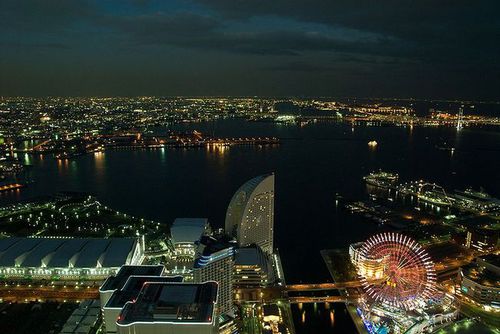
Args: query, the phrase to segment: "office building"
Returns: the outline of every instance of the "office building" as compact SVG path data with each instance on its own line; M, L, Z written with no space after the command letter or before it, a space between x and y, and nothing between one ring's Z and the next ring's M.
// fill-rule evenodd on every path
M161 265L141 265L139 266L123 266L115 276L109 277L99 289L104 327L107 333L117 333L116 320L124 305L128 302L136 299L145 282L182 282L182 276L168 277L164 276L164 267Z
M224 313L219 315L219 334L237 334L242 332L240 330L241 326L241 321L236 318L225 313Z
M216 282L207 282L200 284L175 283L145 282L136 300L126 303L116 322L119 334L215 334L219 331L217 308L218 286Z
M268 255L261 250L257 245L237 249L235 254L234 277L233 281L235 286L240 287L264 287L274 282L275 280L274 271L271 263L269 260Z
M349 252L350 260L356 268L361 257L361 251L364 244L364 242L359 242L351 244L350 244L349 248Z
M202 283L208 281L216 281L219 286L219 295L218 299L219 313L233 314L233 281L234 259L234 248L228 243L209 237L205 237L201 244L202 250L194 265L193 273L194 283Z
M387 266L387 262L388 256L365 256L361 253L365 242L360 242L349 245L349 253L351 262L357 270L358 274L363 277L370 279L378 279L383 277L385 273Z
M473 249L482 252L490 251L494 249L498 246L499 242L499 233L497 229L476 227L474 228L468 228L467 233L466 231L464 246L467 248Z
M139 276L162 276L164 273L164 265L123 265L118 271L115 275L109 276L99 288L100 300L102 306L106 305L106 304L115 291L122 289L129 277L134 275Z
M472 263L461 268L459 275L461 287L460 288L460 293L471 301L484 308L485 310L490 311L500 312L500 255L489 255L476 259L476 263Z
M237 240L239 246L244 247L253 244L260 246L264 252L271 254L273 250L274 209L274 185L275 181L274 174L269 174L256 177L250 180L240 187L233 196L227 209L225 225L226 233Z

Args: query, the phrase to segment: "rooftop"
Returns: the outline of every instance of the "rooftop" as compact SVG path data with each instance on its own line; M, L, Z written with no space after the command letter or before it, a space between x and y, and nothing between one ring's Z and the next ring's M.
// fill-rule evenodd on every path
M239 265L250 266L254 265L258 266L263 269L267 269L267 260L265 255L261 249L257 246L249 246L251 247L240 248L236 250L235 261L235 265Z
M274 174L265 174L253 178L249 180L240 187L237 192L243 191L249 194L253 192L261 183L269 177L273 177L274 178ZM274 183L274 179L273 180Z
M234 256L234 244L224 239L216 239L212 237L206 236L201 239L200 244L204 247L202 252L200 256L195 260L194 267L197 268L202 267L213 261L230 256Z
M280 316L280 313L278 305L274 304L266 304L262 306L264 315L267 316L271 315Z
M496 267L500 267L500 255L494 254L488 254L490 255L481 256L480 258L484 261Z
M204 233L208 225L208 218L176 218L171 228L171 235L174 243L193 243L200 240Z
M462 272L464 276L474 281L475 282L484 286L492 287L496 288L500 288L500 279L499 275L485 267L481 266L477 263L472 263L462 267Z
M72 314L67 320L60 333L63 334L68 334L72 333L76 334L85 333L89 333L96 324L100 313L100 306L99 301L95 300L87 300L82 302L79 306Z
M164 265L123 265L120 269L115 276L110 276L104 283L100 288L100 291L110 291L119 290L123 288L131 276L161 276L164 270Z
M135 302L127 303L124 307L117 321L117 325L127 325L137 322L194 323L212 323L214 319L215 305L217 301L218 286L216 282L207 282L200 284L172 283L158 283L146 282L142 288Z
M61 238L4 238L0 240L0 267L29 267L66 268L70 267L83 268L110 267L118 267L126 263L137 244L137 240L133 238L112 238L108 239L98 238L77 239Z
M83 268L95 267L98 259L102 256L107 248L110 244L109 240L103 239L96 239L91 242L87 242L83 248L71 258L70 262L71 262L72 267L80 268L85 267ZM126 242L123 246L128 246Z
M182 282L183 278L182 276L169 277L161 276L130 276L127 280L124 286L119 290L115 291L105 306L107 308L121 308L128 302L136 299L145 283L178 283Z

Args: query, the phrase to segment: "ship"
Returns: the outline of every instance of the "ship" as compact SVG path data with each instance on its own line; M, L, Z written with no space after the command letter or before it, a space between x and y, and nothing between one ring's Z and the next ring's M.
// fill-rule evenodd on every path
M497 199L484 192L484 190L476 191L471 188L467 188L466 190L462 191L455 191L455 194L453 196L456 200L458 208L463 210L484 213L489 213L496 212L500 211L500 200Z
M441 191L435 190L425 190L427 191L422 191L418 193L417 192L417 197L421 200L425 202L439 206L450 206L452 205L450 199L446 194Z
M468 198L472 198L478 200L489 200L494 199L487 193L482 189L478 191L476 191L471 188L468 188L462 192L459 191L455 191L456 193Z
M398 182L399 176L397 173L392 173L381 171L377 172L373 172L363 178L366 183L373 186L378 187L385 189L392 187Z
M56 159L61 160L68 160L73 159L80 156L84 154L83 152L62 152L55 155Z

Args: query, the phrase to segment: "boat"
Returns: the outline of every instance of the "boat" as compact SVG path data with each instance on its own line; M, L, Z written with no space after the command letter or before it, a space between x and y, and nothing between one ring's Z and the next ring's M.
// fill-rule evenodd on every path
M69 152L71 153L66 152L62 152L55 155L56 159L61 160L67 160L75 158L84 154L83 152Z
M482 189L478 191L476 191L471 188L468 188L462 192L458 191L455 192L462 195L464 195L462 196L481 200L489 200L493 199L491 196Z
M500 200L493 197L488 194L482 189L480 191L476 191L471 188L467 188L466 190L462 191L455 191L455 194L453 196L459 209L468 211L482 212L480 213L495 211L500 209Z
M425 202L439 206L451 206L450 198L445 194L441 192L434 190L426 190L428 191L423 191L418 193L417 196L419 199Z
M396 173L392 173L381 171L377 172L373 172L363 178L363 179L367 184L385 189L387 189L394 186L397 182L400 176Z

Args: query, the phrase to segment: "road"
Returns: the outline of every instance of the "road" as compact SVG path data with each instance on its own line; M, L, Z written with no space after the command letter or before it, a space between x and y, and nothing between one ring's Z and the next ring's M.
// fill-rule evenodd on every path
M37 286L0 286L0 299L4 301L18 302L33 301L76 301L88 299L99 299L99 292L97 287L78 287L41 286L43 287Z

